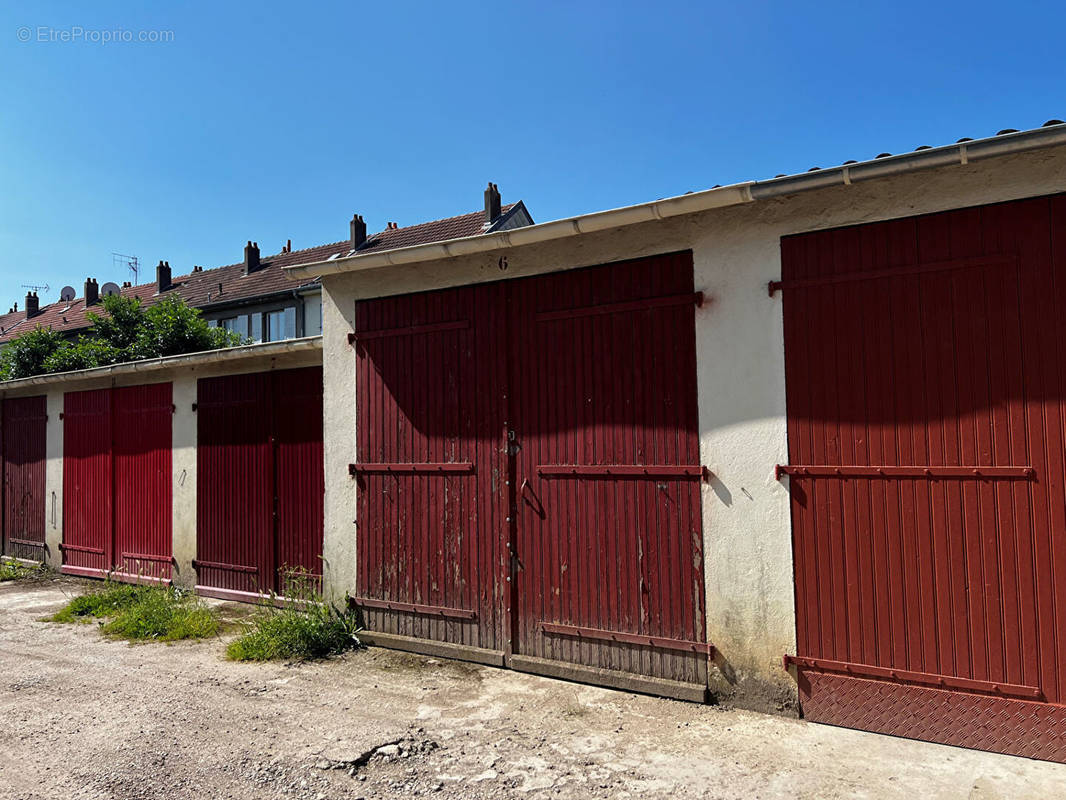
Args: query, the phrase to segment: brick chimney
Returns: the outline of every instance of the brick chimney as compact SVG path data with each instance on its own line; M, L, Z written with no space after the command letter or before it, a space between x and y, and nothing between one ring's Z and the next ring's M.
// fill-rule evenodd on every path
M244 274L247 275L259 270L261 266L260 257L260 252L257 242L248 241L244 251Z
M157 286L157 293L161 293L172 287L172 275L170 266L168 262L160 261L156 268Z
M99 289L97 280L93 278L87 278L84 285L84 295L86 307L93 305L99 301Z
M28 292L25 299L25 311L26 319L31 319L39 313L39 299L36 292Z
M501 196L496 185L490 181L484 193L485 203L485 212L486 222L490 223L496 220L501 214Z
M365 222L361 216L356 214L353 217L350 223L350 242L352 250L356 250L366 241L367 235L367 230Z

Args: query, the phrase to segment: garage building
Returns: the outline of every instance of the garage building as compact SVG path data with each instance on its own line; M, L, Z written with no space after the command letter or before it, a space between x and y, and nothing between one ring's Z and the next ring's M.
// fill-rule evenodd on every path
M3 552L88 574L175 581L218 596L250 600L280 588L283 569L298 566L320 578L327 597L359 607L372 643L696 701L719 699L832 724L1066 762L1066 387L1060 362L1066 267L1066 125L1054 121L1041 128L695 193L553 222L511 228L490 183L485 213L400 229L305 264L292 252L283 266L296 284L321 278L323 336L8 382L3 393Z
M740 704L777 710L795 703L812 720L1061 761L1066 759L1062 619L1066 614L1066 558L1060 297L1066 278L1066 126L1053 121L1043 128L708 191L526 228L292 267L293 276L321 275L324 301L325 560L327 589L351 593L379 644L486 661L556 676L694 699L728 695Z

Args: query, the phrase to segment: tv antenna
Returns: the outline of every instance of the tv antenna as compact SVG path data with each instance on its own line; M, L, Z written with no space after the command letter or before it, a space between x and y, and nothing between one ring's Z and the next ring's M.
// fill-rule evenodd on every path
M22 288L26 288L38 293L42 291L46 292L50 291L50 286L46 284L42 285L22 284Z
M128 269L131 279L131 284L138 285L139 261L138 256L112 252L113 260L113 266L124 267Z

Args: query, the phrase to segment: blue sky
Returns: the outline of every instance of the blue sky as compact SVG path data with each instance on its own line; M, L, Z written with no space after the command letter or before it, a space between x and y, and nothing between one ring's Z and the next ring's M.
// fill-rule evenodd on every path
M112 264L112 251L136 254L147 277L159 259L168 259L176 272L240 261L245 240L254 239L270 254L291 238L295 249L344 239L352 212L362 213L373 230L477 210L488 179L498 183L506 201L524 198L537 222L725 184L994 133L1003 127L1028 128L1066 114L1061 37L1066 10L1054 3L970 4L890 3L616 2L437 3L65 3L5 4L0 16L0 304L22 299L27 283L51 284L50 302L65 282L80 288L85 277L121 281L129 276ZM170 42L155 43L86 41L113 32L167 31Z

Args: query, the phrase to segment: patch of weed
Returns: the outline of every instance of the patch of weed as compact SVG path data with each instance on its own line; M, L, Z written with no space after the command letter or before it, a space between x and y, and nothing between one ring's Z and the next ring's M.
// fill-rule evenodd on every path
M54 572L44 564L28 564L14 560L0 559L0 582L20 580L39 580L51 576Z
M296 572L287 576L285 598L281 607L276 606L277 598L273 597L244 626L245 632L226 647L226 658L237 661L303 660L324 658L360 646L356 634L358 627L355 614L347 610L341 610L323 601L312 576L305 572Z
M49 621L66 623L84 621L94 618L113 616L121 610L135 604L144 592L149 591L149 587L118 583L106 582L98 588L94 588L86 594L74 597L61 609L49 618Z
M147 586L108 582L84 595L74 597L58 612L48 619L57 622L76 622L99 618L109 618L102 631L107 635L132 640L150 640L171 641L194 638L205 638L217 634L219 627L218 614L187 591L173 587Z
M214 636L219 631L219 619L217 613L187 592L170 587L151 587L143 591L134 603L121 609L103 628L105 635L132 640L146 640L173 641L185 639L199 639Z

